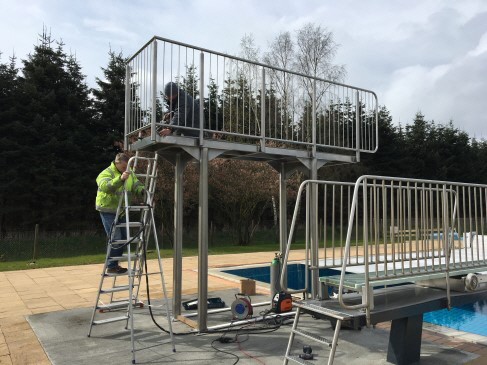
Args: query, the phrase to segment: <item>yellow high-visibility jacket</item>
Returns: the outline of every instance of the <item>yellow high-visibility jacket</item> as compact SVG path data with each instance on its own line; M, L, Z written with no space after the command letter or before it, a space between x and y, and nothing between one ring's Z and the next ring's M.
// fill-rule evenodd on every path
M96 199L96 210L103 212L115 213L117 209L120 197L123 193L124 183L120 178L121 174L117 169L113 161L110 166L102 171L96 179L98 189ZM141 194L144 189L144 185L136 178L134 174L130 174L129 178L125 182L125 189L130 193Z

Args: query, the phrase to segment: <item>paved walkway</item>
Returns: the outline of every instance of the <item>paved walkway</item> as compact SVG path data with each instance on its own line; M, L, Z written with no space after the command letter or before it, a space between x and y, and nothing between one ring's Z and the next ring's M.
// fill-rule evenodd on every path
M27 315L94 306L102 267L101 263L92 265L74 266L4 272L0 272L0 342L0 365L51 365L36 336L25 319ZM214 268L250 264L269 264L273 257L273 252L260 252L243 254L215 255L209 256L209 267ZM425 329L423 339L483 355L470 364L487 364L487 347L460 339L431 331ZM184 257L183 262L183 294L197 293L197 257ZM210 275L208 279L208 290L213 291L240 287L238 282ZM164 259L163 264L166 282L169 294L172 290L172 259ZM155 277L150 281L151 297L157 298L157 291L161 287ZM304 258L304 250L291 252L290 260L300 260ZM149 271L157 271L157 263L152 259L149 263ZM141 291L141 298L145 297L145 292ZM382 328L387 329L389 325L385 324Z

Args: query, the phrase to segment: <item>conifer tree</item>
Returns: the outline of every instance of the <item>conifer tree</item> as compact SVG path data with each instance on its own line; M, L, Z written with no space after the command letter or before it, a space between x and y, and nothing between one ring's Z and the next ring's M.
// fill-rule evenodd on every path
M8 226L15 222L14 217L18 202L15 203L16 186L21 178L18 173L16 166L12 161L20 161L22 156L21 152L23 148L21 141L22 132L17 118L18 74L18 69L16 65L16 59L14 56L10 58L10 63L0 63L0 154L2 157L0 160L0 193L0 239L6 232Z
M104 79L96 78L97 88L91 90L94 97L94 105L95 117L94 128L97 132L98 136L96 140L97 146L102 152L98 159L102 165L111 159L115 153L120 151L123 147L122 146L124 126L124 116L126 63L127 61L122 52L116 53L110 49L109 54L109 61L106 68L102 68Z
M80 66L74 57L68 57L64 52L62 42L56 42L44 31L32 53L23 62L22 75L19 79L19 104L18 111L20 142L23 147L20 153L21 158L16 161L18 171L23 175L16 188L16 198L23 202L17 213L18 224L29 227L38 222L45 228L65 229L69 227L78 227L80 222L87 223L93 215L93 191L97 191L93 179L94 172L88 156L93 153L92 136L89 129L91 116L89 111L90 101Z

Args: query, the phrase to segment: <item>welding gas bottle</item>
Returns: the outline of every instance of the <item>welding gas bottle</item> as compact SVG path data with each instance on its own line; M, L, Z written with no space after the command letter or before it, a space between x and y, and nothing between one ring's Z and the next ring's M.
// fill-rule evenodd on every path
M280 292L280 282L279 284L281 266L280 263L280 254L276 253L274 258L271 263L270 270L271 295L271 301L272 301L275 295L275 294Z

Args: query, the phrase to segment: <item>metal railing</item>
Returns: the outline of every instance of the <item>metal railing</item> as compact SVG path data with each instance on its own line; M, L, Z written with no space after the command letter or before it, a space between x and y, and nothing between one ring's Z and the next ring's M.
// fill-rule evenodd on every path
M481 268L487 266L486 246L487 242L487 185L376 176L361 176L355 184L338 182L308 180L302 183L299 189L287 246L281 284L285 284L287 260L299 216L299 209L306 204L306 251L316 255L319 248L323 249L319 264L315 267L310 257L306 255L306 267L313 271L322 268L341 268L339 299L344 306L342 295L348 269L354 266L364 266L365 288L384 280L444 274L447 279L452 270ZM317 209L308 202L312 186L318 188L317 196L320 202ZM306 279L306 287L292 292L303 292L309 289ZM303 197L305 190L308 198L304 204ZM353 308L362 308L367 305L362 304ZM314 222L309 219L314 216Z
M349 150L359 152L376 152L378 143L378 108L376 95L371 91L282 69L155 36L128 60L126 86L125 137L126 147L131 137L150 127L152 141L156 139L156 129L169 125L162 117L167 106L163 93L164 87L168 82L175 82L188 94L199 102L199 109L186 114L184 121L178 128L192 135L199 131L199 139L212 138L216 133L219 139L249 143L260 141L261 147L306 148ZM205 120L199 127L192 124L195 113Z

